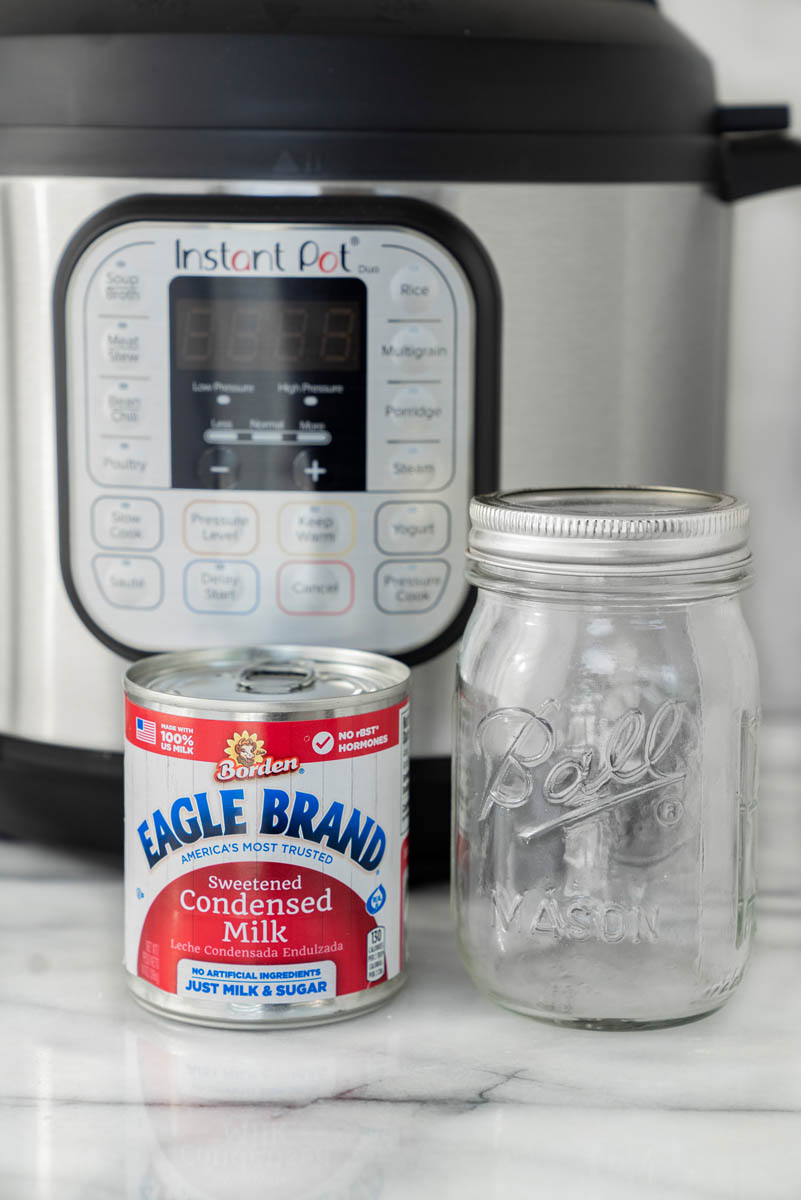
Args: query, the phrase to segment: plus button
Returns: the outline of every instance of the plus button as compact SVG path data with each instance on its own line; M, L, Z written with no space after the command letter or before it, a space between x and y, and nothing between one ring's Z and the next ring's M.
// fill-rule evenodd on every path
M309 466L304 468L304 473L311 478L312 482L316 485L319 480L319 478L327 473L327 469L321 467L317 459L314 459Z

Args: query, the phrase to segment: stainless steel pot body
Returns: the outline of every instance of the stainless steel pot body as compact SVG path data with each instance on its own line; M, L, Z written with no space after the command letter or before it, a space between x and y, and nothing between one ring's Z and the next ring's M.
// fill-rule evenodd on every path
M483 245L497 272L502 302L501 393L496 409L500 438L500 487L639 482L716 489L722 481L730 229L729 207L693 184L409 184L344 182L319 185L182 180L19 177L0 183L0 346L4 415L0 428L0 736L80 751L121 751L123 659L99 641L77 615L65 588L59 557L59 494L57 485L53 289L59 262L76 229L107 204L140 194L281 196L326 194L400 196L424 200L459 218ZM412 682L412 749L418 760L448 756L455 650L453 646L414 667ZM309 640L326 641L332 634L319 619Z

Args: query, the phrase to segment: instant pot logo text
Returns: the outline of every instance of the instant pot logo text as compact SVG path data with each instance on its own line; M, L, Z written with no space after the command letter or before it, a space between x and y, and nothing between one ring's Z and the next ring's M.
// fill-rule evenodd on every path
M177 270L193 273L208 272L227 272L239 274L259 274L290 273L327 275L339 270L350 274L350 247L344 242L334 247L322 246L313 238L302 242L293 256L279 240L270 247L255 247L232 246L223 239L217 246L204 248L186 247L178 237L175 242L175 266Z
M149 867L153 868L170 853L209 839L225 839L251 832L263 837L297 839L348 856L365 871L374 871L380 863L386 848L386 833L373 819L354 807L347 815L343 804L336 800L324 807L314 794L298 791L292 796L282 789L263 788L258 829L250 830L244 814L245 794L243 788L220 788L216 798L205 791L179 797L168 807L155 809L136 829ZM245 852L269 848L265 845L237 841L220 845L220 851ZM200 847L190 856L203 857L218 850ZM306 857L321 857L309 846L297 852Z

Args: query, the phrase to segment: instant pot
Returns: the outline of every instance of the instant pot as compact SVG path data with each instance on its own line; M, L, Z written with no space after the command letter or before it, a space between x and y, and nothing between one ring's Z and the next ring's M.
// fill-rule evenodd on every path
M0 345L5 413L0 430L0 829L109 845L119 840L121 821L122 671L126 661L155 650L281 642L345 645L397 655L413 666L413 868L417 879L445 871L448 821L450 718L456 647L471 601L462 571L469 496L496 488L633 481L715 489L722 483L731 199L801 181L801 160L781 108L718 109L709 62L645 0L546 0L442 3L429 0L346 0L342 3L7 1L0 16Z

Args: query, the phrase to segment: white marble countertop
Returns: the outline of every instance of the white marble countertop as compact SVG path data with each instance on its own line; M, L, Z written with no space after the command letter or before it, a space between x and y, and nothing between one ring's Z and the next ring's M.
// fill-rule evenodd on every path
M799 1200L801 1179L801 741L792 729L770 737L763 778L760 928L751 970L725 1009L697 1023L661 1031L601 1033L555 1028L498 1009L474 990L457 958L444 888L412 893L410 980L399 997L367 1017L323 1027L266 1033L210 1030L178 1024L144 1013L127 993L121 968L122 889L119 863L79 853L0 842L0 1197L4 1200L258 1200L265 1198L462 1198L557 1197L561 1200Z

